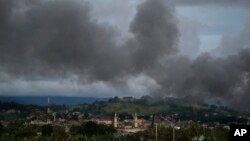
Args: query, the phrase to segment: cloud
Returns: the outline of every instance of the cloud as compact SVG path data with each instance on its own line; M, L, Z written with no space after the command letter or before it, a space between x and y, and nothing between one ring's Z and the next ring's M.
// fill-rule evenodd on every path
M248 5L250 4L248 0L176 0L172 3L174 3L178 5L220 5L231 6Z
M250 48L250 42L248 37L250 36L250 17L249 15L245 23L243 28L238 34L234 35L228 34L230 35L224 35L220 44L213 52L216 56L224 56L224 57L229 55L236 54L241 50L243 49Z
M115 95L122 95L126 96L127 95L123 91L110 86L104 83L100 82L91 83L91 84L82 85L78 83L70 78L66 78L68 79L54 80L29 80L29 81L21 79L16 79L13 81L4 82L0 82L0 95L9 96L15 95L22 96L46 96L50 95L63 96L71 96L100 97L100 98L107 97L111 97ZM140 94L140 91L137 92Z

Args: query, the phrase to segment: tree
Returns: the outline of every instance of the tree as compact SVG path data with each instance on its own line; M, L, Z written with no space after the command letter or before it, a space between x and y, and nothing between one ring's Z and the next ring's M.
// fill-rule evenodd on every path
M2 134L4 129L4 127L0 122L0 138Z
M19 128L16 132L16 138L31 138L36 136L36 132L35 127L31 126L27 126L25 127Z
M8 124L7 129L6 129L8 134L10 135L8 136L11 136L15 138L17 134L17 132L23 129L24 128L23 124L24 122L20 120L15 120L17 121L13 121Z
M84 132L87 136L91 136L98 133L97 129L98 131L98 125L94 122L88 122L82 125L84 130Z
M53 140L56 141L63 141L67 139L68 137L67 133L66 133L64 128L59 126L54 126L53 129Z
M82 136L92 137L93 135L97 136L101 135L105 135L109 136L116 132L116 131L113 127L113 126L100 125L94 122L87 122L85 123L84 123L80 126L72 126L70 129L70 134L73 136L84 135Z
M47 125L42 126L42 136L51 136L51 135L53 131L53 129L52 125L49 124Z
M72 126L71 126L70 130L70 134L74 136L83 134L83 130L82 126L78 126L74 125Z
M109 101L109 102L116 103L120 101L119 97L115 96L114 98L110 98Z

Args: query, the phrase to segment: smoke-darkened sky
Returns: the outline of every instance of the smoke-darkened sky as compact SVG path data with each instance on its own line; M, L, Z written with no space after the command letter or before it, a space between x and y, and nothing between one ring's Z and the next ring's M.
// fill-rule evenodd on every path
M249 93L250 87L250 29L249 4L248 0L184 0L103 0L0 0L0 95L53 95L109 97L114 96L133 96L137 97L150 94L155 97L162 97L171 96L178 97L195 96L211 100L221 100L231 106L250 108L248 104L250 97Z

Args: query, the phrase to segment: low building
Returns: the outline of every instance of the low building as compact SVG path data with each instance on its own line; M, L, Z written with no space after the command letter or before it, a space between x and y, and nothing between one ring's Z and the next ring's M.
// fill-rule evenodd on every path
M135 101L135 98L133 97L123 97L122 101L123 100L125 102L131 102Z

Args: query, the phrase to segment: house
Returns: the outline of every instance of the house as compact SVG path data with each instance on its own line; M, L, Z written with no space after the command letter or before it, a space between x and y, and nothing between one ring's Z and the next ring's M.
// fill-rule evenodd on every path
M125 102L131 102L135 101L135 98L133 97L123 97L122 101L123 100Z

